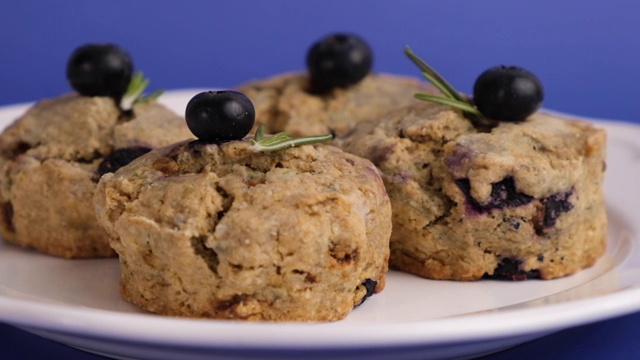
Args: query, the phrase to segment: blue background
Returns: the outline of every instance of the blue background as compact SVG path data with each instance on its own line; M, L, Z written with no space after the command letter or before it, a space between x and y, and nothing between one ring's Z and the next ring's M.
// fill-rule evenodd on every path
M70 89L66 82L64 70L68 56L75 47L85 42L116 42L132 52L137 69L142 70L153 80L152 86L164 88L205 87L232 87L248 80L303 68L307 48L317 38L334 31L357 32L370 42L375 52L375 71L419 76L417 70L402 54L403 46L409 45L444 75L461 91L469 92L477 76L488 67L501 64L522 66L538 74L546 89L546 107L585 116L633 121L640 119L636 89L640 79L639 3L635 0L617 1L542 0L534 1L348 1L343 0L281 1L174 1L158 0L154 1L11 1L0 13L0 105L55 96Z
M375 53L374 70L418 76L418 71L402 54L403 46L409 45L462 91L469 93L478 74L489 67L501 64L522 66L537 74L545 86L546 98L544 106L559 111L590 117L621 120L640 123L637 88L640 78L640 23L638 16L640 5L636 0L603 1L547 0L520 2L504 0L464 1L354 1L337 0L285 1L77 1L22 1L3 2L0 15L0 105L53 97L70 90L65 78L65 67L68 56L78 45L88 42L115 42L128 49L133 57L137 70L142 70L152 81L151 88L232 87L251 79L267 77L281 72L304 69L306 50L313 41L330 32L345 31L358 33L369 41ZM565 331L493 356L488 359L536 359L543 355L549 359L586 358L596 359L640 358L640 347L636 335L640 329L640 313L621 318ZM92 359L97 357L46 341L0 324L0 358Z

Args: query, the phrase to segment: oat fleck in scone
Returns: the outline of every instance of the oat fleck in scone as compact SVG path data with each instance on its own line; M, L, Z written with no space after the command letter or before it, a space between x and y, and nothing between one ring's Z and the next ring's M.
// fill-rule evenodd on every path
M69 94L53 99L41 100L0 134L0 203L2 218L0 222L0 232L6 241L50 254L67 258L84 258L112 256L116 255L108 244L107 236L96 220L92 203L94 190L99 178L98 168L105 158L116 150L132 148L141 149L163 146L192 137L182 119L155 101L134 106L133 116L124 116L111 98L103 97L91 97Z
M115 173L103 176L96 191L95 202L98 218L110 234L113 248L118 252L121 265L121 292L124 298L151 312L168 315L230 319L283 321L328 321L341 319L370 295L383 289L388 263L391 222L390 203L378 171L369 161L327 145L308 146L267 153L254 151L248 141L233 141L218 145L199 142L181 143L150 152Z
M432 279L476 280L484 276L514 279L537 278L548 279L568 275L593 264L605 249L607 222L602 188L605 156L606 132L585 123L538 113L521 123L501 123L490 132L480 133L458 112L440 105L422 103L394 113L380 120L361 124L339 144L344 150L369 159L381 170L392 203L393 213L393 231L391 239L391 267Z
M296 136L313 135L331 133L341 137L362 121L379 118L388 113L419 101L413 97L415 93L432 93L436 91L434 87L411 77L406 77L383 74L370 74L358 83L345 88L335 88L326 93L320 94L310 91L309 76L305 73L289 73L242 85L238 89L250 98L256 108L256 124L265 124L267 132L274 133L284 131L289 132Z

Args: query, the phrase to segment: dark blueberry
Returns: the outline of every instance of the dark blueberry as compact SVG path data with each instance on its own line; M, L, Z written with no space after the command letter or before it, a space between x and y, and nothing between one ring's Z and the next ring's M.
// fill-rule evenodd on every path
M490 200L487 204L481 204L471 196L470 180L466 178L455 180L455 182L460 190L465 194L465 197L472 210L481 213L487 212L492 209L498 209L516 207L530 203L533 199L533 197L517 191L513 177L507 177L501 181L492 184L492 188Z
M485 274L484 278L489 279L493 279L512 280L517 281L531 279L539 279L540 275L538 270L534 270L526 271L520 269L521 261L516 259L510 258L503 258L500 262L494 271L492 275Z
M107 173L116 171L120 168L127 165L135 159L145 154L151 150L150 148L142 147L130 147L118 149L106 156L100 164L98 168L98 174L101 176Z
M125 93L131 80L133 72L133 62L130 55L123 49L116 45L110 44L87 44L76 49L72 54L67 64L66 75L68 80L73 88L81 94L87 96L109 96L119 101Z
M543 227L547 228L555 226L557 220L560 215L573 209L573 204L569 203L569 198L573 193L573 191L569 191L567 192L554 194L546 198L541 201L544 207Z
M542 84L536 76L525 69L509 66L497 66L487 70L478 77L474 85L473 94L473 101L480 112L486 117L494 120L515 122L523 120L536 111L541 106L544 96Z
M377 281L373 280L374 279L367 278L360 284L365 287L366 291L366 292L362 299L360 303L361 304L368 298L372 296L375 292L375 289L378 283Z
M360 37L350 34L337 33L325 37L314 43L309 50L307 54L306 62L310 77L312 90L322 92L329 90L336 87L345 87L356 83L363 79L370 71L372 66L372 51L368 44Z
M253 127L255 120L255 109L250 99L240 92L229 90L224 91L211 91L199 93L190 100L186 107L185 116L188 127L195 136L201 140L207 142L221 142L235 140L239 140L245 137Z

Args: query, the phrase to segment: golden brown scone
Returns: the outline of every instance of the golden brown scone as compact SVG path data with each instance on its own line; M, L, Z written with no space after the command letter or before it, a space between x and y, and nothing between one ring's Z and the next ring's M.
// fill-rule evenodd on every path
M165 145L191 137L184 120L161 105L154 102L134 106L133 115L123 115L112 99L105 97L89 97L70 94L53 99L41 100L0 134L0 203L2 218L0 222L0 232L4 240L49 254L67 258L85 258L114 256L106 235L97 222L92 204L94 190L100 175L98 169L105 159L117 162L131 153ZM120 159L107 157L117 149Z
M393 212L393 231L391 239L391 267L432 279L476 280L484 276L511 279L539 278L549 279L567 275L593 264L605 249L607 222L603 192L606 133L586 123L538 113L521 123L502 123L490 132L480 133L458 112L446 107L429 103L420 103L376 121L361 124L350 134L338 143L344 150L369 159L381 170L392 204Z
M337 88L325 94L317 94L309 91L309 76L305 73L287 73L263 80L250 82L237 88L250 98L256 110L256 125L264 124L268 133L289 132L296 136L313 135L332 133L337 137L341 137L356 126L359 122L379 118L388 113L419 101L413 97L415 93L434 93L436 88L414 78L384 74L370 74L358 83L346 88Z
M232 141L220 145L197 142L184 142L148 153L116 172L102 177L95 195L95 205L99 220L111 236L111 244L119 255L121 267L121 293L125 299L151 312L167 315L229 319L283 321L329 321L341 319L369 296L383 289L388 266L391 206L378 171L370 162L327 145L305 146L267 153L254 151L248 141Z

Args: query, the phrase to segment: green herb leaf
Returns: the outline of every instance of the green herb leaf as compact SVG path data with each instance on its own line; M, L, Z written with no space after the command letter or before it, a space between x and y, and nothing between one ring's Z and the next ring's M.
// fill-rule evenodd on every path
M428 101L445 105L455 108L464 112L476 115L481 116L479 110L467 102L463 102L443 97L436 95L419 93L414 95L416 98L421 100Z
M455 98L449 91L449 90L440 83L432 76L429 73L423 72L423 76L430 82L440 90L446 97L451 99L455 99Z
M463 111L466 117L477 127L492 127L496 125L496 122L484 117L474 104L469 101L460 93L434 69L423 60L413 53L410 47L407 46L404 51L407 56L420 68L424 77L443 93L444 97L430 94L415 94L415 97L421 100L442 104Z
M252 148L257 151L275 151L288 148L332 140L333 136L329 134L325 135L309 136L294 138L289 133L283 132L267 137L264 136L264 126L260 125L256 131L255 137L251 140L253 144Z
M261 141L264 137L264 125L259 125L254 136L254 140L257 142Z
M410 47L407 46L405 49L405 54L420 68L422 72L428 74L428 80L439 88L443 88L447 90L442 92L452 98L461 101L466 101L466 99L447 81L434 69L423 60L414 54Z
M134 75L120 103L121 110L127 111L132 109L133 105L141 103L145 103L158 98L163 92L163 90L157 90L147 96L143 96L143 93L149 84L149 79L144 78L143 72L138 72L134 74Z

